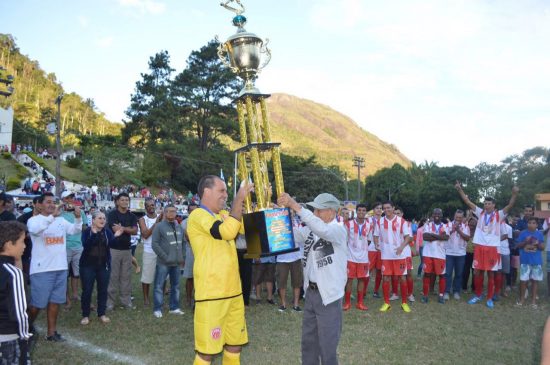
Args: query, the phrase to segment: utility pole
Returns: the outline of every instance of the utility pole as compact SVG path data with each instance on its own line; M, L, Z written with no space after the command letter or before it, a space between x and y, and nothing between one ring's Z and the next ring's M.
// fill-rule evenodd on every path
M61 171L60 173L61 165L61 153L60 130L60 109L61 101L64 95L62 92L56 99L55 102L57 105L57 111L56 142L56 146L57 154L56 163L55 180L56 196L59 197L61 196Z
M365 167L365 163L364 165L365 160L364 158L356 156L354 156L353 159L353 167L357 167L357 177L358 181L357 192L357 203L361 202L360 193L361 187L360 172L361 168Z
M345 182L345 197L346 201L349 201L348 190L348 183L347 172L345 172L345 178L344 176Z

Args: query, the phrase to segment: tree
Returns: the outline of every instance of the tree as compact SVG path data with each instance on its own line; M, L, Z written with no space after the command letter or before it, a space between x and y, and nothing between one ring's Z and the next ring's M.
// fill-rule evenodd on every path
M339 199L343 200L345 196L345 182L338 167L333 166L326 168L317 163L315 155L306 158L283 155L281 157L282 162L285 191L292 195L300 202L305 202L312 201L319 193L331 193ZM270 176L270 181L273 181L273 176Z
M187 67L174 79L173 88L174 101L179 110L179 117L182 122L184 129L197 138L199 151L206 151L208 147L214 144L219 144L219 137L223 135L236 139L238 135L236 110L231 103L236 97L241 84L234 74L222 64L217 54L218 42L213 40L198 51L193 51L187 61Z
M149 74L141 74L142 80L136 83L135 93L131 97L131 104L125 113L131 120L124 122L125 126L123 130L123 141L128 142L135 136L135 146L153 146L159 142L181 141L182 130L177 123L178 119L171 94L171 75L174 70L170 66L168 51L162 51L149 58Z

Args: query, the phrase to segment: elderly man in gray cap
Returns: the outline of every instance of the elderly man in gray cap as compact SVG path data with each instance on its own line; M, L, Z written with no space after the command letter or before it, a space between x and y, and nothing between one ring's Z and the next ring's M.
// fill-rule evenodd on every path
M285 192L278 200L278 204L292 209L306 226L294 230L295 242L304 245L303 265L304 271L304 286L306 290L304 311L302 327L302 365L331 365L338 364L337 350L342 328L342 300L347 279L347 255L346 232L345 228L337 223L335 218L341 202L331 194L325 193L319 195L307 205L314 209L313 213L305 209Z

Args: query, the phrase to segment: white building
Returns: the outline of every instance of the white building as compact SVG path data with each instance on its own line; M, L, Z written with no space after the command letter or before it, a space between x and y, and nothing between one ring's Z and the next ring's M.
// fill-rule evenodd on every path
M0 107L0 149L4 149L4 146L8 146L9 150L11 150L13 129L13 123L14 111L10 106L7 110Z

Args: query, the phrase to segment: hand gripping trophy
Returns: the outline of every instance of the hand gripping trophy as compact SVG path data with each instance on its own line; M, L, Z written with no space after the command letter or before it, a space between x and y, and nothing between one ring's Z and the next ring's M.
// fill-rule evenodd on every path
M235 13L233 24L238 28L236 33L228 38L225 43L221 43L218 49L218 55L221 61L244 81L244 87L235 101L237 109L241 141L241 147L235 151L239 182L249 181L249 165L252 172L256 202L254 204L250 195L246 199L244 221L247 241L248 257L268 256L296 250L293 238L290 211L285 208L273 208L271 201L272 188L269 179L268 166L271 161L273 171L275 190L278 197L284 192L284 187L280 155L279 143L272 142L270 127L265 99L271 95L263 94L254 86L254 80L271 59L271 53L267 46L268 41L264 42L260 37L243 29L248 19L243 15L245 9L240 0L228 0L219 5Z

